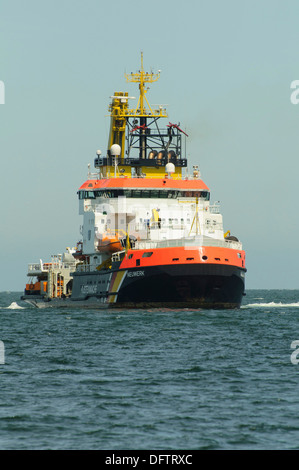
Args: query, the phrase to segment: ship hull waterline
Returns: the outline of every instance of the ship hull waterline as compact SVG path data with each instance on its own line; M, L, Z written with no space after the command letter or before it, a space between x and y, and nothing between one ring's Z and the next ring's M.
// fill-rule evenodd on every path
M240 308L245 289L244 282L246 269L234 266L206 264L200 264L190 265L186 264L178 266L173 265L163 266L137 267L133 269L115 270L96 272L74 273L72 297L49 299L42 296L24 295L21 299L36 307L62 307L116 309L149 309L162 308L179 309L183 308L198 309L235 309ZM109 287L102 290L104 284Z

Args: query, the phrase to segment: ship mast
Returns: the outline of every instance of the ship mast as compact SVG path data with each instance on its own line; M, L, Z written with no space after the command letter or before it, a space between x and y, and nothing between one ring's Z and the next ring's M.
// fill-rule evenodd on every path
M145 87L147 83L152 83L157 81L160 77L160 70L156 73L151 72L149 73L144 71L143 64L143 52L141 52L141 68L139 72L129 74L125 74L127 82L139 83L139 87L140 93L137 105L134 111L135 117L140 116L144 117L151 116L167 117L165 110L161 109L153 111L146 97L147 90ZM148 111L145 106L145 101L148 107Z
M150 72L150 73L144 71L143 62L143 52L141 52L141 67L139 72L129 74L125 74L127 82L135 83L139 83L139 90L140 92L138 102L136 107L130 115L133 117L139 118L139 126L140 130L139 145L139 158L144 159L146 158L147 139L147 119L154 116L159 117L168 117L165 111L160 106L159 110L155 110L153 111L146 97L147 90L146 88L146 84L152 83L157 81L160 77L160 71L157 73Z
M108 142L107 156L95 158L95 167L100 169L100 173L103 177L122 176L130 177L135 174L139 177L145 177L160 178L165 176L165 167L167 163L171 163L175 166L171 178L182 179L182 168L187 166L187 161L181 156L181 133L184 133L178 125L170 123L163 129L158 126L159 118L167 118L166 108L161 105L151 106L146 96L150 84L157 81L160 77L160 69L157 73L151 72L145 72L143 64L143 55L141 51L141 66L138 72L125 74L126 82L138 83L139 89L139 97L136 107L129 108L129 99L134 99L125 92L115 92L109 107L110 115L110 132ZM116 154L114 148L119 148Z

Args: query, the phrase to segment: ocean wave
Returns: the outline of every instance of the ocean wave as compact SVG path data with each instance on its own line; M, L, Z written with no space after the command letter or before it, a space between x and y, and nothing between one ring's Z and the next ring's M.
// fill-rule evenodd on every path
M299 308L299 302L290 303L274 302L270 302L268 303L255 303L244 305L240 308L262 308L266 307L273 308L289 308L287 307L295 308L293 307Z
M17 302L13 302L7 307L5 308L10 309L14 309L12 310L19 309L24 309L24 307L18 305Z

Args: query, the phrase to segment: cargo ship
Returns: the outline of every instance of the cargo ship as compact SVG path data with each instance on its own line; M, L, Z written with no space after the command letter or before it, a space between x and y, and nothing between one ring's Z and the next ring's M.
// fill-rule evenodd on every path
M185 152L187 133L180 124L170 122L164 105L151 106L147 98L148 86L160 78L160 72L145 72L141 53L141 68L135 73L125 74L126 81L138 84L139 99L129 96L128 92L114 92L109 106L110 128L107 150L104 154L98 149L94 163L94 170L88 169L88 177L78 190L79 213L83 218L81 229L82 239L73 247L68 247L63 254L53 255L49 262L30 263L27 270L28 280L22 299L35 307L78 306L102 308L152 308L231 309L240 307L245 290L245 252L240 241L228 231L224 232L219 203L210 203L210 189L201 178L197 164L189 171ZM136 99L136 105L130 106Z

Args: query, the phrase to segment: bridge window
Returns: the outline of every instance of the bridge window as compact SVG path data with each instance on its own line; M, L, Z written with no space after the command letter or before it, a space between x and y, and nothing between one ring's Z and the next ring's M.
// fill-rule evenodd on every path
M150 190L146 189L112 189L110 190L104 189L102 190L96 190L88 191L82 190L78 191L78 195L79 199L95 199L96 197L111 198L125 197L130 198L175 198L199 198L202 200L210 200L210 193L207 191L194 191L190 190L188 191L170 190L166 189L162 190L154 189Z

